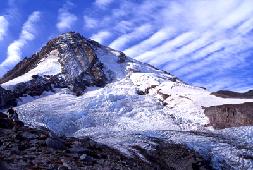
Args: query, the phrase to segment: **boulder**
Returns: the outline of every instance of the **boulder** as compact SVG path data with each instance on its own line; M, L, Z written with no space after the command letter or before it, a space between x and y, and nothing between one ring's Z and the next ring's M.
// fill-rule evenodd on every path
M12 120L7 118L0 118L0 128L8 129L12 129L14 126L14 124Z

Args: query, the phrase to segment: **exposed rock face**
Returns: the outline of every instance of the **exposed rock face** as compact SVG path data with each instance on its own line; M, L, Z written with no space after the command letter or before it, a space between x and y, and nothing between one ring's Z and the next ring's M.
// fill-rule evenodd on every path
M137 146L134 149L140 152L145 158L141 158L137 155L132 157L127 157L118 151L107 146L95 142L87 137L80 139L65 137L59 137L48 130L44 128L38 128L36 129L23 126L17 126L8 118L0 119L0 169L16 170L21 169L158 169L156 170L163 169L203 169L201 170L211 169L208 161L206 161L196 153L179 144L168 144L160 140L154 139L157 144L156 150L145 150ZM1 126L4 124L12 124L9 126Z
M153 149L152 151L146 150L143 149L138 146L133 147L140 152L151 164L155 165L159 169L173 169L177 170L182 169L193 169L193 170L197 169L201 170L208 169L212 169L209 162L208 161L204 161L198 154L193 152L186 147L186 146L179 144L175 144L167 143L161 140L155 139L150 139L153 140L156 144L157 142L157 146L154 151Z
M253 90L250 90L246 92L242 93L236 92L225 90L221 90L216 92L210 93L218 97L229 98L246 98L244 99L249 98L253 98Z
M245 103L241 104L227 104L219 106L214 106L206 108L205 109L204 113L209 117L210 123L213 127L219 129L233 127L242 126L246 126L253 125L253 103Z
M0 130L1 128L4 129L12 129L14 127L23 127L24 125L25 124L21 121L14 121L11 119L9 119L7 115L1 112L0 113Z
M62 68L63 73L66 77L66 82L72 84L77 85L79 80L86 85L94 85L103 86L106 80L106 77L103 72L103 65L98 59L92 47L88 40L87 40L78 33L68 33L60 36L56 39L51 41L56 41L54 46L58 49L60 57L60 61Z
M33 79L27 82L24 82L17 84L12 92L14 93L16 97L20 97L24 95L23 94L31 95L32 96L36 96L40 95L45 91L53 91L53 87L58 88L68 87L64 79L59 76L41 76L36 75L32 76L32 78Z
M55 75L34 75L33 79L29 81L22 83L16 85L13 90L16 96L19 97L24 94L35 95L40 95L43 91L47 91L51 89L51 87L68 87L79 96L87 86L98 86L100 87L105 85L107 79L103 71L103 65L98 59L90 43L90 40L88 40L83 37L78 33L71 32L63 34L56 38L48 42L41 50L41 51L35 54L30 58L26 58L16 65L13 69L3 76L0 80L0 84L7 82L27 73L38 66L38 64L50 56L54 56L58 58L58 62L59 62L61 66L61 70L59 74Z
M0 109L9 107L10 106L16 106L17 103L16 102L15 96L11 91L3 89L0 85Z

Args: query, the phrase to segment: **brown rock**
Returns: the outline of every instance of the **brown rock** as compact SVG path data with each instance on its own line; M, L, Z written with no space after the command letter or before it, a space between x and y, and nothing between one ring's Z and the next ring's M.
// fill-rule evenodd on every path
M207 107L204 112L207 117L208 115L208 117L210 121L210 126L211 124L214 128L221 129L231 127L244 126L248 126L253 125L253 103L245 103L241 104L226 104L224 105Z

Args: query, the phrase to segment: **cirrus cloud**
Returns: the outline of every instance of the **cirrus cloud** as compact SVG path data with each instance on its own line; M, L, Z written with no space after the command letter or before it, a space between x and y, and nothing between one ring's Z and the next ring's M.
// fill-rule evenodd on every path
M77 20L78 19L77 16L76 16L70 12L69 13L70 7L71 9L74 4L68 1L67 2L67 3L63 5L63 7L59 9L58 14L58 21L56 25L56 26L60 32L61 32L71 29Z
M102 31L100 32L96 33L98 34L93 34L91 37L91 39L96 41L100 43L102 43L108 38L111 36L111 33L107 31Z
M6 36L7 31L8 27L8 23L9 24L5 16L0 16L0 41L3 40L4 36Z
M36 30L34 27L36 22L38 22L40 18L41 14L39 11L34 11L28 18L26 22L23 25L18 39L13 41L8 47L6 59L0 64L0 69L2 73L7 70L5 69L12 66L21 60L21 54L22 54L21 50L27 43L35 38Z

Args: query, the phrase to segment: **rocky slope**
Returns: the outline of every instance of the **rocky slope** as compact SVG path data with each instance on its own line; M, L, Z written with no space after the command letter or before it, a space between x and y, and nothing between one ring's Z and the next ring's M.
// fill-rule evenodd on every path
M253 99L223 98L213 95L205 89L188 85L173 75L125 56L122 52L114 50L87 39L77 33L69 32L61 35L52 40L30 59L26 59L3 77L1 86L12 93L17 97L17 109L21 120L32 127L45 127L57 134L71 137L82 138L88 136L94 140L118 150L122 155L144 161L152 162L152 165L157 165L157 161L164 165L157 155L158 151L165 155L172 155L168 149L172 147L177 148L185 147L198 153L206 160L210 162L212 167L216 169L253 169L253 161L247 158L253 157L253 126L246 126L219 130L215 130L215 125L205 111L209 107L227 104L240 104L246 102L253 102ZM156 146L162 146L164 153Z
M61 170L68 169L143 169L200 169L204 170L210 168L209 163L196 153L179 144L169 144L161 140L153 139L157 144L156 148L152 151L147 151L135 145L135 149L139 150L146 157L145 161L136 156L137 157L127 157L118 151L105 145L100 144L87 137L79 139L75 138L70 138L62 136L61 137L57 136L52 132L42 127L36 128L30 128L20 123L16 123L7 118L4 114L0 113L0 170L38 169L57 169Z

